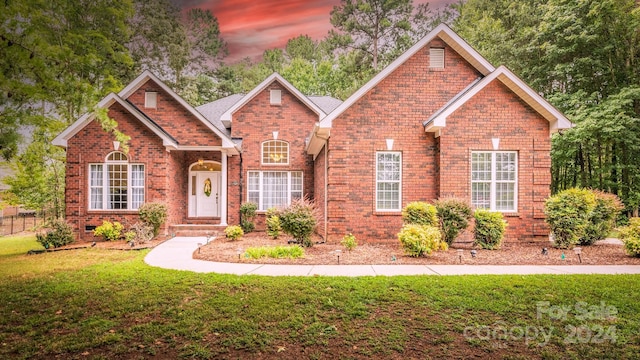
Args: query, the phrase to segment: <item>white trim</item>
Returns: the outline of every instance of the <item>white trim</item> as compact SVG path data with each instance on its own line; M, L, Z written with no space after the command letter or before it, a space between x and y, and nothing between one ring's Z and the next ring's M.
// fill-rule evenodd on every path
M560 129L570 128L572 124L562 113L538 94L508 69L504 65L500 67L484 78L462 96L454 102L450 104L425 126L425 131L430 132L446 127L446 118L453 113L487 86L496 79L500 81L542 116L550 122L550 134Z
M402 151L374 151L374 164L375 168L374 175L374 185L375 199L374 208L376 212L400 212L402 209L402 190L403 184L402 177L403 171ZM398 209L378 209L378 155L380 154L397 154L399 157L399 180L397 181L398 185ZM387 182L392 182L390 181L384 181Z
M225 151L221 151L221 172L220 176L221 186L220 214L220 226L227 226L227 211L228 191L227 178L228 166L227 155Z
M274 72L273 74L268 77L261 83L254 88L246 95L225 112L221 116L221 120L226 127L229 128L232 120L232 115L275 81L279 82L281 85L296 97L319 116L319 121L327 115L320 109L320 108L297 89L280 75Z
M146 70L134 80L126 87L117 94L124 99L128 98L130 96L141 87L150 80L154 82L164 91L176 100L182 106L218 136L222 141L222 148L236 148L232 140L223 133L210 122L199 112L152 73L148 70Z
M114 93L111 93L98 103L97 108L109 108L115 103L117 103L124 107L128 112L141 122L155 134L163 140L163 146L177 149L178 145L174 140L169 137L154 124L151 122L130 104ZM68 144L68 140L74 136L95 119L93 112L90 112L85 114L68 127L55 138L52 142L53 145L64 147L66 148Z

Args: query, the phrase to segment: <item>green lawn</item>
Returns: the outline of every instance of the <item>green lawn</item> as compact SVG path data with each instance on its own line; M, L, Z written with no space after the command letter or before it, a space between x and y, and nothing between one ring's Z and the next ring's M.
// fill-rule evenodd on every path
M281 278L203 274L152 268L142 262L146 252L86 249L25 256L26 249L39 247L32 238L0 238L0 358L76 359L195 358L351 359L428 358L582 359L589 358L638 358L640 351L640 276L471 276L451 277L419 276L367 278Z

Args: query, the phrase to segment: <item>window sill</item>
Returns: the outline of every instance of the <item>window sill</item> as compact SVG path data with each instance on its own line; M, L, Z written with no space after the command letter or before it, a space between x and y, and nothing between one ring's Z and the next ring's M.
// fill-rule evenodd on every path
M402 215L401 211L375 211L374 214L376 216L400 216Z
M520 214L517 212L502 212L503 216L506 217L520 217Z
M443 67L441 68L429 67L429 71L432 72L444 72L445 70L445 68Z
M115 209L111 210L105 209L96 210L92 209L88 209L86 213L97 214L103 213L106 214L122 213L127 214L135 214L140 213L138 209L133 210L127 209Z

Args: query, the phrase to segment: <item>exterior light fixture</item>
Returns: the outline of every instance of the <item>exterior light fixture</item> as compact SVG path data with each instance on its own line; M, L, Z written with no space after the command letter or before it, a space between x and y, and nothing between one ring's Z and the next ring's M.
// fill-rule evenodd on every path
M238 260L240 260L242 252L243 252L241 248L237 248L236 251L236 252L238 256Z
M201 158L199 159L198 159L197 163L199 166L203 166L204 162L205 161Z
M200 243L199 243L197 244L198 248L198 254L200 254L202 245L204 244Z
M340 249L336 250L335 249L336 256L337 254L338 266L340 263L340 257L342 250L338 250Z
M581 249L582 251L581 247L576 247L573 249L575 254L578 256L580 264L581 262L582 264L581 257Z
M459 262L462 263L463 249L457 249L457 255L459 259Z
M471 250L470 253L472 257L472 258L476 258L477 254L477 251L475 250Z

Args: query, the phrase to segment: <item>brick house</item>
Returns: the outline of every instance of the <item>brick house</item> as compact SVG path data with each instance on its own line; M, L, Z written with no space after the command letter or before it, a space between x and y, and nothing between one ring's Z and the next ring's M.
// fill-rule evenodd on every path
M91 238L90 230L105 220L133 223L137 220L137 209L143 202L166 202L170 211L165 233L175 233L184 228L197 229L239 223L239 205L247 200L257 203L261 212L272 206L286 205L292 199L304 196L314 200L323 215L317 232L330 243L351 232L362 241L386 241L395 239L401 224L401 208L409 202L453 196L468 200L471 205L503 212L509 224L505 239L529 241L548 234L542 209L550 190L550 135L572 125L564 116L505 67L494 67L446 25L440 25L343 102L329 97L306 96L276 73L270 76L246 95L234 95L194 108L148 71L142 74L118 94L110 94L99 103L118 124L120 130L131 137L129 153L119 152L119 145L88 113L55 138L54 144L67 148L66 215L80 238ZM258 228L265 220L259 215Z

